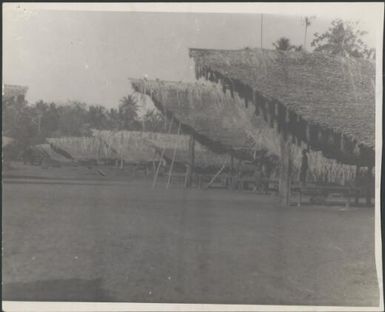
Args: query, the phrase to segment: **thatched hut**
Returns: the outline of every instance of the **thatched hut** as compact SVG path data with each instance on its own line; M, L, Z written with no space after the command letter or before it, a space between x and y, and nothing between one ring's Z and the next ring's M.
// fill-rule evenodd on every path
M245 102L235 93L233 99L229 93L224 93L219 85L208 82L189 83L139 80L133 80L132 83L135 90L139 92L148 94L152 99L157 107L172 120L182 123L182 128L186 132L192 133L198 141L217 153L228 153L237 158L250 161L266 161L272 164L276 163L280 153L280 138L278 134L263 118L261 114L257 115L255 106L251 105L245 106ZM334 160L325 158L320 152L312 152L309 156L311 164L318 164L311 166L311 175L315 178L327 176L330 182L341 182L352 180L355 170L352 166L339 164ZM301 165L302 147L294 145L292 149L292 176L297 177Z
M68 158L54 150L50 144L46 143L42 144L39 144L31 147L30 149L35 155L35 157L39 158L39 162L43 164L53 164L58 165L71 163L72 159ZM24 153L24 155L28 155L28 151L27 153Z
M368 60L353 58L334 57L320 53L288 52L254 49L234 50L236 51L190 49L190 55L195 61L197 78L204 77L211 81L220 82L224 89L228 89L234 91L248 103L252 103L257 107L256 114L262 114L265 120L279 128L286 131L299 141L304 141L316 150L322 150L325 155L348 164L374 165L375 105L375 91L374 87L375 71L374 63Z
M301 147L305 145L313 151L321 151L323 156L347 165L362 166L369 167L368 173L374 165L375 127L375 67L372 61L356 58L335 57L319 53L291 52L274 51L258 49L227 50L190 49L190 55L195 61L196 77L219 83L224 90L230 90L232 95L236 94L245 100L245 106L253 105L256 113L280 135L281 176L283 196L287 201L289 190L289 173L291 151L290 146L294 144Z
M275 134L259 117L249 111L245 110L240 98L233 98L228 94L223 93L222 89L213 83L198 82L194 83L172 82L155 80L130 80L135 91L150 97L157 108L168 117L169 123L173 122L179 125L183 133L189 134L192 138L212 152L212 156L217 154L215 161L219 161L219 167L227 159L227 166L230 172L234 172L234 159L253 161L264 160L270 160L275 157L279 146L274 138ZM195 161L195 155L190 157L192 166ZM194 154L194 147L190 150L190 154Z
M2 88L2 93L3 101L17 103L21 103L25 101L25 96L28 90L28 87L24 86L16 85L5 84Z
M192 83L140 80L130 80L135 91L150 96L156 107L165 114L170 122L180 123L182 132L192 134L200 144L208 147L211 151L221 154L230 153L239 158L249 160L258 153L265 154L274 153L277 147L271 137L275 134L269 127L265 126L257 116L248 113L244 110L240 99L235 100L212 83Z
M93 134L93 137L104 143L106 147L107 145L114 153L116 159L126 163L134 164L150 162L154 161L155 159L154 149L149 146L145 141L142 132L138 131L124 131L96 130L92 130Z
M47 140L53 150L54 151L68 158L79 161L84 161L112 159L116 159L116 153L107 145L102 141L97 138L93 137L61 137L59 138L47 138Z
M190 139L188 135L137 131L125 131L93 130L93 136L100 139L116 152L117 158L130 163L148 162L159 161L162 154L164 160L171 162L174 158L174 162L184 166L189 162L189 157L188 153L189 149ZM202 145L197 143L195 148L196 158L196 166L204 168L214 166L218 166L218 163L224 161L224 156L213 153Z
M11 138L6 136L2 136L2 147L4 150L4 146L5 147L15 141L14 140L14 139Z

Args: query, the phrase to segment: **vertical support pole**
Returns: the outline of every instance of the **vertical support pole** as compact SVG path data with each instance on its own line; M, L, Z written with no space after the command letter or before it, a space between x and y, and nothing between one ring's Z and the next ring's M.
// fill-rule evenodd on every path
M358 165L356 165L355 178L355 187L359 189L360 185L359 184L359 182L360 166ZM357 191L353 192L355 195L355 204L358 205L359 203L359 193L360 192Z
M280 135L280 166L279 187L280 203L284 206L288 206L289 204L291 185L291 157L290 144L290 140L286 139L283 130Z
M242 191L244 186L242 180L242 161L240 158L238 161L237 173L236 184L236 188L241 191L241 189Z
M230 154L230 188L234 188L234 159L233 154Z
M263 46L263 14L261 14L261 27L260 31L261 29L260 43L260 47L262 50Z
M170 184L172 180L172 177L173 169L175 161L177 149L177 139L175 142L174 148L172 161L170 166L168 176L168 180L166 186L167 190L168 189ZM179 124L177 134L179 137L181 128L181 123L179 121Z
M155 188L157 181L161 164L165 153L166 148L163 148L161 153L160 156L157 168L154 175L153 179L152 188ZM168 134L170 134L172 129L173 121L173 115L170 121L168 132Z
M368 166L367 176L366 189L366 203L369 207L371 205L372 187L373 187L372 180L372 172L373 166Z
M189 142L189 165L187 168L187 176L186 180L185 187L188 188L192 186L192 182L193 178L195 163L195 137L192 135L190 135Z

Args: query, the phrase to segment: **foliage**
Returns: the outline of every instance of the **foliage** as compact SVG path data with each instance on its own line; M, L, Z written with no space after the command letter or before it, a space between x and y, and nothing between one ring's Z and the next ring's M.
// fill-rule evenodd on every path
M153 110L151 110L146 113L143 117L143 128L145 131L158 132L163 132L167 129L165 129L166 122L165 124L165 119L163 115L157 111Z
M315 33L315 37L311 44L315 51L317 51L335 55L355 57L359 57L374 58L374 49L369 49L361 38L368 33L359 29L358 28L358 22L347 22L337 19L332 21L331 26L327 31L322 34Z
M162 115L155 111L148 112L140 121L137 112L137 103L132 94L122 98L118 108L107 109L103 106L97 105L89 105L75 101L70 102L65 105L58 105L55 103L48 103L41 100L31 105L26 102L19 102L3 99L2 111L3 119L3 134L15 139L12 150L14 150L13 157L16 157L23 150L32 145L44 143L46 138L57 137L73 137L90 136L92 133L91 129L106 130L137 130L165 132L165 123Z
M289 38L283 37L282 37L277 40L277 41L273 43L273 46L277 49L275 50L286 51L290 51L292 48L292 46Z
M297 45L299 46L293 45L291 44L290 39L285 37L281 37L276 42L272 43L276 50L283 51L302 51L303 49L302 45Z
M120 102L119 109L119 113L121 124L121 128L126 129L134 130L134 129L138 128L138 118L137 109L138 109L136 100L135 99L132 95L128 95L128 96L122 98Z

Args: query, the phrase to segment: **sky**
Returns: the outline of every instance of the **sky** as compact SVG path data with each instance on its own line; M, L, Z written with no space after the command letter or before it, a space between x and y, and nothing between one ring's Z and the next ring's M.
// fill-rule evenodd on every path
M193 61L188 57L188 48L238 49L248 47L261 47L261 14L187 13L115 12L87 11L11 10L3 14L3 83L24 85L28 86L27 100L31 103L41 99L45 101L62 103L73 100L110 107L117 107L121 98L130 92L129 78L143 78L182 81L194 81ZM281 37L288 37L294 45L303 45L305 27L301 16L263 14L263 48L272 49L272 43ZM332 19L316 16L308 30L307 47L310 51L310 43L314 34L326 31ZM369 31L364 41L371 47L375 46L375 34ZM361 21L361 27L367 31L365 21Z

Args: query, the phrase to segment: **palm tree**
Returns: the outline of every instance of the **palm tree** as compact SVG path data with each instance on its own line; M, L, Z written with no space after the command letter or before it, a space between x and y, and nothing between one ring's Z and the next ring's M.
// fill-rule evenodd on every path
M290 51L293 47L290 42L290 39L289 39L285 37L282 37L277 40L277 41L273 43L273 46L277 49L275 50L286 51Z
M129 95L124 97L120 100L119 111L118 110L119 115L119 118L121 122L121 127L124 129L129 130L133 130L137 125L137 116L138 118L137 111L138 107L137 106L137 102L133 95Z
M307 34L307 30L310 25L311 27L311 20L316 18L313 16L309 17L305 17L304 19L305 29L304 40L304 44L303 46L306 51L306 46Z

